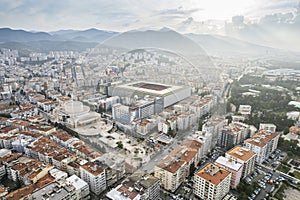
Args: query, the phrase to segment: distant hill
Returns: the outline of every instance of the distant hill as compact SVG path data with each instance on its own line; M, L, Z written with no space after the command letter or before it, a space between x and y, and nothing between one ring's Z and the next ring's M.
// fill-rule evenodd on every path
M32 32L21 30L15 30L8 28L0 28L0 42L22 42L33 41L46 40L50 40L55 39L51 35L45 32Z
M97 44L102 43L108 46L117 47L130 50L140 48L150 47L168 50L187 56L188 55L200 55L204 56L217 54L224 55L249 55L254 56L271 54L276 55L280 50L247 42L233 38L217 35L193 34L189 34L183 35L173 30L167 28L163 28L160 30L139 30L125 32L120 34L115 32L99 30L94 28L85 30L61 30L49 33L43 32L33 32L21 30L15 30L8 28L0 28L0 47L16 49L25 54L31 51L37 51L46 52L56 50L68 50L81 51L87 48L95 47Z
M271 53L275 53L279 51L279 50L270 47L257 45L255 44L244 41L229 37L217 35L197 34L187 34L185 35L194 41L201 46L204 50L208 52L208 54L213 54L218 53L216 54L231 55L265 55Z
M77 30L64 30L47 33L45 32L33 32L21 30L15 30L8 28L0 28L0 43L3 42L27 42L44 40L63 41L67 41L72 40L70 41L92 42L97 42L99 43L117 34L116 32L104 31L96 29L91 29L79 31Z
M165 28L159 30L133 31L126 32L113 37L105 41L103 45L120 48L121 49L127 49L128 51L136 49L151 48L162 50L166 50L175 53L179 55L199 74L199 78L207 82L214 81L218 80L220 72L220 70L215 66L210 57L196 42L185 36L175 31Z
M90 29L82 31L70 30L63 30L49 33L43 32L33 32L21 30L15 30L8 28L0 28L0 48L6 48L15 49L19 51L21 55L27 55L31 52L44 52L65 50L82 51L88 48L93 48L99 43L111 37L117 33L114 32L104 31L96 29Z
M44 52L46 53L50 51L62 51L66 50L77 51L83 51L87 49L85 48L91 48L95 47L98 43L89 42L69 41L60 41L40 40L42 41L22 42L10 42L0 43L0 48L6 48L15 49L19 51L20 55L25 56L23 55L27 55L31 52Z
M98 43L88 42L70 41L50 41L45 40L43 41L39 41L29 42L25 44L29 46L30 46L42 52L57 51L71 50L74 51L83 51L87 49L85 48L92 48L96 46L97 44Z
M105 45L110 46L128 49L130 50L134 49L143 48L158 48L168 50L185 55L203 55L204 53L201 47L192 40L177 32L169 29L164 28L158 31L153 30L139 31L131 31L122 33L113 37L109 39L104 42Z
M59 38L66 40L82 41L95 42L101 42L117 34L116 32L106 31L100 30L93 28L92 29L82 30L83 31L77 30L63 30L52 32L49 33L51 34L55 37L59 36Z

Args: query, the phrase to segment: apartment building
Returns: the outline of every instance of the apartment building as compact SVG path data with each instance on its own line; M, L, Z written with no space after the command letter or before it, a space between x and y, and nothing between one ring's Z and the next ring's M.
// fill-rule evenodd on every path
M223 168L220 167L214 164L210 163L197 172L194 177L194 194L198 197L202 199L219 200L221 200L229 191L230 187L231 173Z
M277 133L264 130L260 130L259 132L255 134L252 138L247 139L244 143L245 147L253 151L257 154L256 161L257 163L261 163L266 159L267 159L270 154L274 151L275 151L278 145L278 141L280 136L281 135Z
M93 163L89 162L88 162L83 165L80 166L80 176L84 181L88 183L91 191L97 195L98 195L106 189L106 182L105 169Z
M230 172L231 172L231 180L230 184L231 188L236 189L238 185L242 176L243 166L242 164L236 161L233 161L232 159L221 156L215 161L216 166L217 165L225 169Z
M243 147L239 146L236 146L230 150L226 152L225 157L231 159L240 163L243 165L242 178L244 178L246 177L254 171L254 166L256 158L256 154L255 152Z

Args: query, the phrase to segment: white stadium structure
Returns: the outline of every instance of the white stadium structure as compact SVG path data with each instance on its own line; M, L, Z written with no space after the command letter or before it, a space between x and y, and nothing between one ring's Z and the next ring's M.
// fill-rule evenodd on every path
M140 82L128 83L119 85L111 86L108 89L108 95L110 96L129 97L133 98L137 96L141 98L142 98L146 96L161 97L163 100L163 107L165 108L178 102L190 96L191 96L191 87L181 86L167 85L158 83L139 81Z

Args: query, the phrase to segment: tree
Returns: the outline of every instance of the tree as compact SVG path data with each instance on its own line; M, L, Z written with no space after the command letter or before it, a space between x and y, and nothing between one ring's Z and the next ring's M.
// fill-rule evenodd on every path
M201 117L199 120L198 129L198 131L202 131L202 127L204 123L204 121Z
M120 141L118 141L117 144L118 146L117 147L121 149L123 149L123 143Z
M170 129L172 128L170 126L167 133L168 136L174 137L174 130Z
M139 152L138 148L137 150L136 148L134 151L135 154L138 154Z
M104 109L101 105L98 107L98 108L97 112L101 114L106 111Z
M190 172L189 176L193 176L195 172L196 168L194 164L195 163L192 163L189 170L191 170L188 172Z
M10 114L4 113L0 113L0 117L11 118Z

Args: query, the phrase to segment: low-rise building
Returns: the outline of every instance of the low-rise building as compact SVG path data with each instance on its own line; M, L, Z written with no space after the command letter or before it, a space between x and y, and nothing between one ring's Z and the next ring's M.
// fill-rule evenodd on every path
M108 192L106 196L111 199L114 200L119 199L130 200L135 199L154 200L158 200L160 197L160 180L150 175L146 175L142 173L135 173L123 181L123 183L115 188Z
M272 132L276 132L276 125L269 123L260 123L259 128L259 130L264 130Z
M67 182L72 185L75 189L76 199L84 200L89 199L90 199L90 195L89 186L86 182L77 176L76 175L72 175L66 179Z
M6 174L6 172L5 165L4 165L0 163L0 181Z
M252 109L251 105L240 105L239 108L238 112L244 116L247 116L251 114Z

